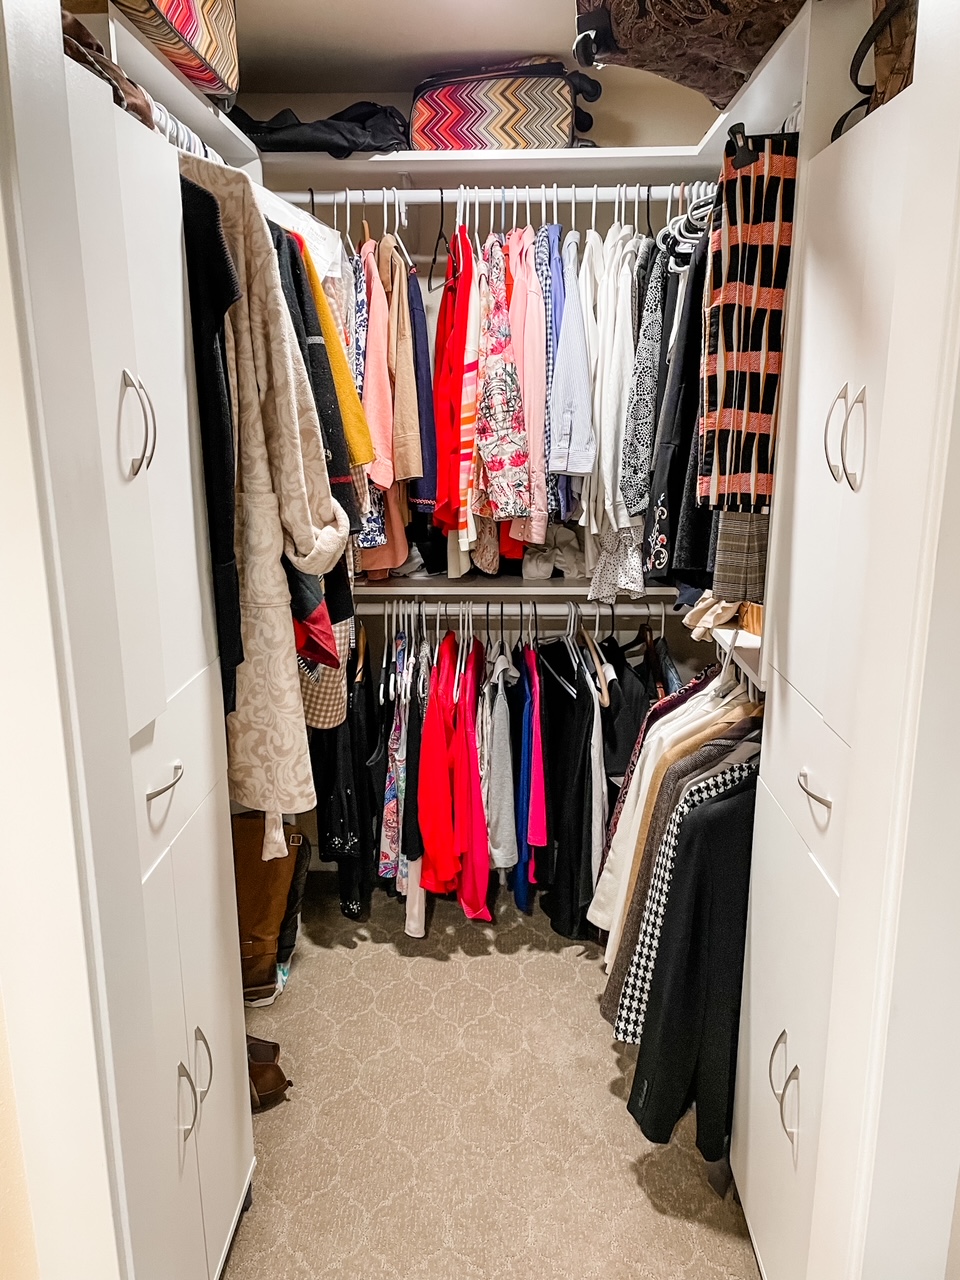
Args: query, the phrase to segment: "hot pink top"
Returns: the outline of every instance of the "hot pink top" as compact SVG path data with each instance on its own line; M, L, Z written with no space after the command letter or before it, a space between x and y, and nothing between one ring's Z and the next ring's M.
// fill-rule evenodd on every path
M533 701L533 724L530 798L527 835L528 845L543 849L547 844L547 831L543 752L540 713L540 679L535 652L528 647L524 653L531 685ZM533 863L531 859L531 879L533 874Z
M482 793L477 745L477 705L484 654L483 644L475 638L461 678L456 715L457 751L454 774L455 832L462 865L458 897L465 914L470 919L490 921L491 915L487 904L490 870L489 840Z

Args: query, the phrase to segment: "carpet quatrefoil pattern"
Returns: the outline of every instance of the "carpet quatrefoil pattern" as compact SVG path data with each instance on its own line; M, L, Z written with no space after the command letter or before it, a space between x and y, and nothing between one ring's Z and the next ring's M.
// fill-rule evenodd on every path
M689 1115L666 1148L648 1144L624 1107L633 1069L633 1051L620 1052L597 1008L604 981L598 949L555 936L542 912L523 917L501 891L494 927L468 923L456 903L437 900L426 940L405 938L400 905L377 893L371 921L358 925L339 916L334 878L324 873L310 876L303 926L288 988L273 1007L247 1011L250 1032L279 1040L293 1088L285 1102L254 1119L257 1160L253 1206L241 1221L224 1280L737 1280L759 1280L742 1215L731 1194L722 1202L708 1186Z

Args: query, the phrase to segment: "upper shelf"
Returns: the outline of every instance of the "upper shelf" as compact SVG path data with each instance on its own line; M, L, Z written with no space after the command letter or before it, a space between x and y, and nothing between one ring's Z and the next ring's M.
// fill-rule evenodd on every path
M389 186L457 186L462 179L478 186L562 184L605 185L627 181L650 184L717 179L730 126L742 121L751 133L778 131L802 99L805 76L809 14L806 6L761 62L751 78L698 144L689 146L593 147L547 150L403 151L385 155L358 154L340 161L323 152L261 152L265 185L278 192L312 187L319 190Z
M156 47L146 40L126 17L110 3L104 15L83 14L83 20L113 53L115 59L128 75L219 154L228 165L247 170L255 179L260 177L259 153L249 138L172 64Z
M715 179L720 166L712 157L704 158L697 147L578 148L547 150L427 151L403 151L382 155L359 154L341 161L321 152L261 152L265 184L275 190L353 187L458 185L451 175L472 179L478 186L554 183L568 186L571 180L585 184L610 185L628 180L656 183Z

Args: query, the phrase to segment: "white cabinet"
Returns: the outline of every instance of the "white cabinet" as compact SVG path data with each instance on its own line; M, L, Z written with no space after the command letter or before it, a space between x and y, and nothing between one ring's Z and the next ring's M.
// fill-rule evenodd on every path
M89 480L105 489L110 533L113 574L120 632L129 732L132 736L161 713L166 703L159 605L154 554L154 533L149 487L150 455L154 440L153 423L146 397L138 378L138 348L134 338L117 153L104 141L112 137L116 112L108 86L68 59L65 66L85 284L102 450L100 473ZM84 476L77 476L77 509L59 519L84 520ZM138 126L149 141L147 129Z
M227 762L223 717L222 689L218 662L212 664L172 698L163 714L130 740L140 840L141 874L145 874L225 773Z
M816 1169L838 898L791 823L761 780L758 790L731 1154L731 1162L748 1225L766 1280L806 1280L806 1264Z
M796 398L784 403L782 450L778 461L770 645L773 664L846 742L850 742L864 614L863 585L871 532L871 484L877 456L895 277L889 259L898 242L903 192L887 178L887 157L897 154L907 119L899 98L813 158L801 173L801 220L792 289L796 292L795 333L788 335L787 362L795 362Z
M839 891L850 753L848 745L826 725L819 713L778 672L772 671L768 685L760 775L767 788L794 825L814 858L834 888Z
M173 1198L175 1230L171 1244L177 1263L164 1273L180 1280L215 1280L220 1274L254 1168L229 812L226 779L222 777L143 880L159 1073L166 1101L166 1165L157 1178L158 1195Z
M157 1087L161 1099L162 1162L145 1176L156 1191L150 1214L163 1226L164 1256L137 1257L135 1270L147 1280L216 1280L223 1265L254 1167L232 852L223 705L217 651L183 250L179 169L176 149L114 106L108 87L69 60L66 65L86 290L94 355L103 454L90 481L106 488L113 562L100 570L112 575L119 619L139 844L138 850L151 980ZM76 519L81 520L85 477L78 477ZM144 1106L151 1106L152 1092L144 1085Z
M178 1280L208 1280L197 1149L197 1125L200 1105L187 1037L182 990L172 850L167 850L142 881L158 1073L163 1101L163 1165L155 1177L156 1213L167 1215L168 1229L166 1236L168 1253L155 1275L177 1276Z
M226 777L222 778L175 841L173 848L184 1006L192 1072L201 1102L196 1130L209 1277L213 1280L220 1274L253 1170L253 1152L230 816Z
M114 110L122 210L138 374L148 400L154 434L147 480L150 496L166 697L171 698L217 657L201 458L192 381L193 356L182 240L182 213L177 152L159 133L152 134L130 115Z

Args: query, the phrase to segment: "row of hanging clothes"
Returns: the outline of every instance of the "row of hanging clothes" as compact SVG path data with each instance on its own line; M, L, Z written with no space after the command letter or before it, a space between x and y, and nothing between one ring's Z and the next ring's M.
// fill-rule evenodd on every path
M619 1042L640 1047L627 1107L650 1142L668 1143L676 1124L693 1104L696 1109L697 1145L707 1162L723 1161L728 1152L732 1118L753 830L763 712L763 697L731 664L732 646L726 657L650 708L635 742L608 828L601 869L586 918L606 936L604 957L609 976L600 1007Z
M369 467L357 566L372 579L424 570L457 579L472 568L488 575L516 571L533 580L553 575L594 580L590 598L609 601L619 593L642 596L645 581L673 582L674 558L665 534L685 511L678 564L697 587L710 586L709 549L692 525L711 527L710 513L697 519L693 489L672 503L678 468L686 468L698 397L690 398L690 368L699 377L706 231L715 203L715 185L677 188L678 215L668 201L666 226L653 232L649 189L616 187L612 223L603 238L597 230L597 193L581 192L580 210L589 209L583 234L577 227L578 189L569 189L570 230L564 232L556 186L550 222L546 187L540 189L540 227L534 231L532 191L459 190L452 240L443 231L443 192L437 250L446 242L447 264L434 334L426 322L420 280L400 233L406 202L416 194L383 191L382 238L375 242L366 216L359 251L350 237L350 192L344 192L347 219L337 308L377 456ZM644 542L645 514L654 483L663 489L652 541Z
M383 607L384 646L379 662L373 662L364 626L348 666L348 713L339 727L312 732L311 748L318 791L319 856L337 862L341 911L351 919L363 916L376 886L402 898L407 934L424 937L428 894L455 894L467 918L490 921L498 884L506 885L520 910L532 910L536 893L556 932L571 938L597 936L585 915L599 877L609 817L647 710L683 684L665 637L645 622L628 644L619 642L617 609L611 608L610 633L603 636L599 606L592 627L570 603L560 635L536 606L494 604L479 611L471 602L434 607L400 601Z
M794 134L751 141L753 163L743 169L731 142L719 185L699 183L670 189L665 226L653 231L650 187L615 187L612 221L603 237L597 229L597 194L569 187L570 230L563 229L556 186L549 221L547 191L462 188L457 193L454 234L446 239L443 191L435 259L446 243L447 261L435 326L401 230L408 203L438 193L383 191L383 235L376 241L365 216L359 250L351 239L349 194L339 282L330 287L376 456L367 464L357 565L372 578L412 573L557 575L591 580L591 600L642 595L647 585L677 585L689 604L707 589L719 600L762 603L768 506L771 495L783 312L795 183Z

